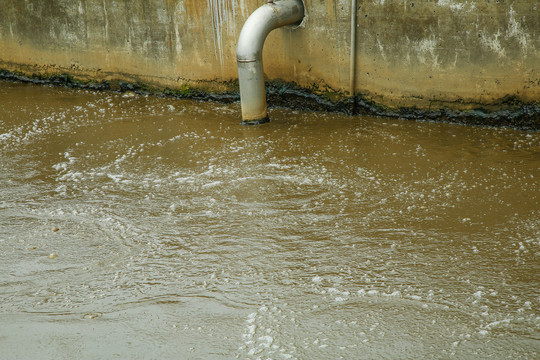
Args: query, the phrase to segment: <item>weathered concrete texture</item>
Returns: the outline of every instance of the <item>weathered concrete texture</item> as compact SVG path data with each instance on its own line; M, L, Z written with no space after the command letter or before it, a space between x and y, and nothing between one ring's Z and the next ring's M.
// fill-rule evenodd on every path
M255 0L0 0L0 68L28 75L36 74L48 76L66 73L82 80L108 80L117 79L174 89L197 88L209 91L231 91L230 81L237 79L235 43L245 20L263 1ZM446 109L463 110L472 109L503 110L518 103L538 105L540 101L540 4L536 1L482 0L358 0L356 91L363 99L389 109L407 108L429 110ZM349 95L350 9L350 0L304 0L308 16L301 26L278 29L268 36L264 53L265 74L269 80L281 79L314 91L326 91L339 97Z
M478 104L489 104L510 95L526 102L538 101L540 97L540 27L539 17L540 5L537 1L464 1L450 0L428 1L381 1L363 1L358 14L360 35L358 56L359 66L359 91L367 91L380 101L398 106L408 106L412 99L417 99L416 106L423 107L456 106L462 108L469 102L472 108Z

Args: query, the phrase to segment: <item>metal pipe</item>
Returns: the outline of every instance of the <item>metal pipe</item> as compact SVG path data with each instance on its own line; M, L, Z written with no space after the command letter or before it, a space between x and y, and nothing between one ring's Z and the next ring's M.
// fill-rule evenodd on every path
M357 0L351 0L351 27L350 64L350 84L351 106L350 111L353 116L355 112L355 108L356 74L356 46L357 24Z
M242 113L242 123L247 125L264 123L269 121L267 109L262 57L264 42L269 33L273 30L280 27L301 22L304 16L304 6L302 0L269 0L267 4L263 5L250 15L243 27L238 41L237 54L237 60L240 90Z

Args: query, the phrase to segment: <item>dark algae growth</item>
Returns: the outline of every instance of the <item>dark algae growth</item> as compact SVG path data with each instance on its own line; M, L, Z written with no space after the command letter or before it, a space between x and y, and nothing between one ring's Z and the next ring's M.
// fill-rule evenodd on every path
M455 110L444 106L438 109L392 108L386 107L369 100L359 94L352 97L328 87L321 87L315 84L309 89L301 87L293 83L278 81L266 82L268 103L270 107L280 107L299 110L343 113L351 115L363 115L421 121L433 121L497 127L505 127L536 131L540 130L540 107L538 103L525 104L513 97L509 96L486 106L479 106L475 109L467 110ZM209 91L203 87L191 86L185 84L176 89L158 87L143 83L121 80L86 81L78 80L67 74L53 75L33 75L29 76L0 69L0 79L37 84L48 84L72 88L126 92L131 92L176 98L216 101L223 103L239 102L238 81L231 81L223 85L230 91L214 92Z

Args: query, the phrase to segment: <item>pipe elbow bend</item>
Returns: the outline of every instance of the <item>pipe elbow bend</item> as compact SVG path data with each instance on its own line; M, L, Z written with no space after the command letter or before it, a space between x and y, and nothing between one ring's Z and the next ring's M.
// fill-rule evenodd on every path
M237 49L237 60L240 62L248 62L262 60L262 52L265 40L269 33L276 28L301 22L304 16L304 6L302 0L275 0L275 2L263 5L250 15L243 27L239 37Z

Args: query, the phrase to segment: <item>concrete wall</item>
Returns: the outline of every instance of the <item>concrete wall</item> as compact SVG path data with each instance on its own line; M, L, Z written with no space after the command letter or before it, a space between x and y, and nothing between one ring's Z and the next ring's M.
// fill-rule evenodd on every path
M228 81L237 79L235 48L238 36L245 20L264 1L253 0L0 0L0 68L30 74L45 74L68 73L80 79L120 79L143 82L164 87L181 88L187 85L213 90L229 90ZM356 91L368 99L389 107L408 107L425 109L444 108L464 109L479 107L505 108L503 99L510 97L524 103L540 103L540 3L530 0L358 0L357 54ZM268 79L283 79L311 89L326 89L345 94L349 93L350 20L351 0L304 0L308 16L300 28L280 28L269 35L264 52L265 73Z

